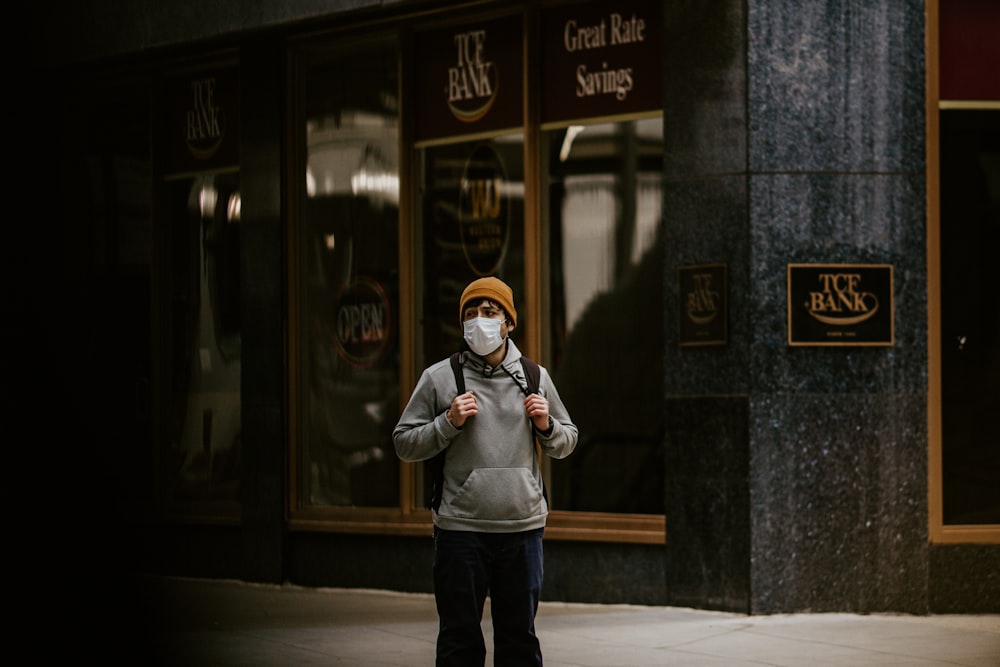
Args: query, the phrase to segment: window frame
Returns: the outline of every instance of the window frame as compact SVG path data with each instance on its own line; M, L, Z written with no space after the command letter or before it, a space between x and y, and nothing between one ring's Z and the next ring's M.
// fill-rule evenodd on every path
M298 327L303 314L298 298L298 235L303 214L297 194L303 186L305 158L299 119L304 110L304 76L307 67L319 53L343 51L346 44L378 39L395 40L398 46L399 124L399 302L400 410L404 407L421 370L417 367L417 298L420 270L415 256L414 121L410 106L414 76L411 57L414 31L434 27L446 14L419 15L419 26L405 17L372 25L352 25L290 40L286 53L287 92L286 97L286 164L287 260L289 331L287 337L288 400L287 525L292 531L413 536L426 536L432 528L431 512L417 503L418 464L400 462L399 506L393 508L309 506L300 503L301 480L297 471L301 449L299 432L300 414ZM540 94L540 74L528 64L536 61L541 8L532 3L519 3L466 14L463 21L515 14L522 17L524 34L523 79L524 184L525 326L521 332L524 353L543 360L543 317L548 277L542 253L548 250L542 225ZM552 510L547 519L546 538L556 540L645 544L666 544L665 514L619 514ZM446 21L456 19L451 7Z
M943 514L942 348L941 320L940 203L940 114L942 110L964 108L1000 109L1000 101L940 100L940 16L939 12L940 0L928 0L925 37L926 65L926 133L927 251L928 380L927 403L928 451L928 540L934 544L1000 544L1000 525L993 524L971 525L944 525Z
M165 313L171 303L166 275L170 270L169 263L160 252L152 252L150 261L151 283L151 298L154 308L151 318L153 336L151 340L152 360L152 375L153 435L151 442L154 473L151 489L152 514L165 523L234 526L242 523L243 503L240 498L213 500L200 499L179 501L167 497L164 487L166 435L168 417L165 413L165 397L173 390L169 385L169 372L165 366L164 347L168 342L163 332L168 317ZM233 71L238 81L243 68L239 55L235 49L225 49L181 64L170 64L154 70L149 76L151 113L154 140L152 147L152 242L161 248L169 245L165 239L171 234L170 225L175 222L164 210L170 188L175 183L199 177L234 175L240 177L243 162L217 164L195 171L180 169L169 163L167 147L160 133L173 100L166 99L164 82L170 79L204 73ZM243 399L241 390L240 395L241 413Z

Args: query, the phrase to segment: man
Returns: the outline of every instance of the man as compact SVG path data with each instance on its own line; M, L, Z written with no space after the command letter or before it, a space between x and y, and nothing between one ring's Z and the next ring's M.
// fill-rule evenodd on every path
M429 460L444 451L444 472L439 504L433 511L435 549L433 576L439 622L437 666L484 664L486 653L481 624L486 595L490 596L493 621L495 665L527 666L543 664L534 625L543 577L542 535L548 511L534 439L546 455L559 459L568 456L576 446L578 433L546 369L539 367L538 393L530 393L519 350L509 336L518 323L511 287L493 276L472 281L461 294L459 316L465 334L460 358L467 391L456 396L456 379L448 358L425 368L392 436L398 456L405 461Z

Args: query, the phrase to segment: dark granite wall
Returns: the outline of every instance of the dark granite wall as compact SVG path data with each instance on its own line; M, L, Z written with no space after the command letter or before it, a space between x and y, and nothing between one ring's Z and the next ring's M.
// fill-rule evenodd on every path
M241 320L254 325L242 327L242 467L240 500L243 544L242 577L256 581L281 581L283 573L286 438L284 339L284 259L274 248L283 248L282 190L279 176L282 172L281 87L280 47L269 40L245 40L240 53L241 75L255 84L241 86L241 112L240 116L242 213L240 237L241 249Z
M709 3L679 2L665 5L665 165L664 216L666 229L665 308L666 439L667 595L668 604L750 612L750 582L749 409L748 244L748 215L745 4L739 0ZM728 340L725 346L679 348L677 338L677 267L682 265L726 263L728 279Z
M990 614L1000 613L1000 549L995 545L956 544L952 545L933 545L930 550L930 589L931 609L933 613Z
M609 604L666 605L664 546L658 545L602 543L600 544L556 541L545 541L545 569L542 595L544 600Z
M352 535L311 532L290 534L286 551L286 576L288 581L305 586L381 589L430 594L433 590L432 570L434 543L429 529L426 537L409 537L366 535Z
M666 189L668 332L676 331L677 265L722 262L729 266L729 342L724 348L681 348L667 340L668 493L668 597L672 603L763 613L802 611L928 611L926 372L923 2L808 2L671 3L668 13L667 128ZM884 263L894 265L895 343L891 348L792 348L787 345L786 265L790 263ZM690 35L718 35L701 41Z
M433 541L429 531L427 537L410 537L343 535L324 533L298 533L290 536L286 550L287 580L300 585L382 589L426 593L432 592ZM546 541L543 599L553 601L615 603L665 605L663 546L655 545L605 544L597 545L558 541Z
M414 12L458 3L441 0L296 0L292 2L275 2L271 0L215 0L211 2L146 0L50 0L31 5L29 46L33 62L41 66L114 62L124 55L133 60L144 55L163 55L176 48L186 49L199 44L207 48L263 31L295 30L307 24L310 29L324 24L352 20L378 19L402 12Z

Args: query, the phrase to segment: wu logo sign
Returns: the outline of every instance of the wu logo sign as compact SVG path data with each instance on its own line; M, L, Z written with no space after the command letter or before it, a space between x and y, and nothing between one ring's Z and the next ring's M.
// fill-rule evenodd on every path
M490 144L479 144L473 150L465 164L460 181L459 204L459 226L463 252L470 268L479 276L493 275L502 262L508 245L510 226L509 220L510 212L504 189L507 183L504 165L499 155Z

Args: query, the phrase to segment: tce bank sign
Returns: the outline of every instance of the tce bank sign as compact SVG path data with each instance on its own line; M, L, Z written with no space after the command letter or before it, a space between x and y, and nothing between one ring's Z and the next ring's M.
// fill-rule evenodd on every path
M788 329L789 345L836 346L889 346L893 344L894 332L893 303L893 265L857 264L789 264L787 268L788 310Z
M472 134L501 132L520 127L523 123L523 18L515 15L465 24L415 34L414 44L416 88L418 92L415 99L415 138L418 145L444 138Z

